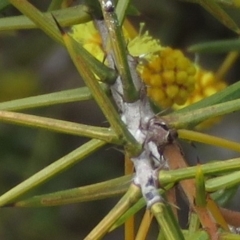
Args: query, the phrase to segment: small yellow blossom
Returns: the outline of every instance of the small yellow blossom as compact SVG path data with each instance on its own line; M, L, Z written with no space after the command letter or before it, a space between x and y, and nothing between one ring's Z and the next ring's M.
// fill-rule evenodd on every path
M94 56L100 61L102 62L104 59L104 54L105 56L102 46L102 41L98 31L97 30L94 25L93 21L91 21L83 24L79 24L72 27L72 31L70 34L75 40L82 44L85 49Z
M184 105L178 105L176 104L172 107L175 109L179 109L185 107L201 100L218 92L219 91L224 89L227 85L225 82L216 78L214 73L213 72L204 70L199 67L197 67L197 71L195 77L195 90L188 96L187 100ZM221 117L214 117L203 122L197 126L196 125L196 129L201 130L205 128L207 128L215 124L221 120Z
M225 82L216 78L214 73L213 72L204 70L199 67L197 67L197 71L194 77L195 86L195 90L188 96L187 100L184 105L180 105L176 104L174 106L175 109L183 108L184 107L192 104L199 101L200 100L216 93L219 91L224 89L227 85Z
M131 55L135 57L143 57L148 59L148 58L152 56L150 55L156 52L161 50L163 48L160 44L160 41L156 39L154 39L151 35L150 36L148 31L146 31L143 33L144 24L141 24L140 27L139 34L137 34L134 38L130 39L128 39L128 50ZM126 34L127 30L124 30L124 34L126 37ZM158 63L157 66L159 66Z
M181 51L172 49L168 47L163 48L159 51L154 53L148 56L146 56L146 60L139 64L138 71L143 80L147 87L147 91L148 95L154 103L162 108L166 108L170 107L175 103L180 105L186 102L189 94L194 90L195 86L195 81L194 76L196 72L195 66L190 60L185 57ZM158 93L160 96L159 98Z

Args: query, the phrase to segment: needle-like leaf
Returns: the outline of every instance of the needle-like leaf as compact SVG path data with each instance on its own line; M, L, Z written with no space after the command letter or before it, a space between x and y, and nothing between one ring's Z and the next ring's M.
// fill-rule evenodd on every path
M119 143L120 145L121 140L119 141L116 134L111 129L85 125L66 121L48 118L37 116L27 114L11 112L4 111L0 111L0 121L8 123L13 123L22 125L30 127L46 129L47 130L70 134L73 135L82 136L99 139L111 143Z
M98 183L86 186L60 191L53 193L36 196L28 199L19 201L15 203L11 204L11 206L16 207L45 207L63 205L67 204L78 203L87 201L91 201L118 196L124 194L127 190L131 182L132 176L128 175L129 176L125 176L103 182Z
M240 40L239 38L237 39L227 40L208 42L204 43L196 44L193 45L188 48L188 51L192 52L205 53L224 53L232 51L239 51L240 49Z
M10 203L14 201L19 197L31 190L35 188L46 181L72 166L78 162L84 159L89 155L100 148L105 145L105 142L98 140L94 139L81 146L58 160L54 162L40 171L19 184L2 195L0 197L0 206L3 206Z
M236 193L237 193L238 189L238 185L227 189L221 189L215 192L211 193L211 197L214 201L218 203L218 205L222 207L226 206L226 204L228 204L230 200L232 200Z
M12 100L0 103L0 110L16 111L41 107L49 106L53 105L80 101L85 101L93 98L91 93L87 87L83 87L81 88L73 89L56 92L35 96L19 99ZM104 91L106 90L105 85L101 84L101 87L103 87Z
M201 108L203 109L194 110L187 112L184 111L184 114L180 113L174 113L164 117L164 118L169 124L171 126L178 129L179 128L191 128L206 120L211 118L214 117L220 116L240 110L240 99L236 99L236 100L226 102L207 107Z
M221 189L226 189L231 188L235 186L239 185L240 181L240 171L237 171L230 173L223 176L218 177L210 179L206 181L206 190L210 192L212 192Z
M126 193L114 207L104 218L88 235L85 239L85 240L100 239L104 236L105 232L106 234L110 228L119 217L125 212L140 198L141 194L140 188L133 184L131 184L127 192Z
M203 7L208 11L223 24L230 29L238 34L240 33L240 29L239 29L237 24L236 23L219 5L216 1L217 0L185 0L187 1L195 3L197 3Z
M190 111L195 110L213 105L233 100L240 98L240 81L237 82L229 86L225 89L219 92L201 100L188 106L178 110L173 113L174 114L192 112Z
M56 9L60 9L62 4L65 0L52 0L48 8L48 11L51 11Z
M121 80L123 87L123 96L125 101L128 102L133 102L139 99L139 94L134 84L129 66L129 63L127 57L127 46L125 40L123 36L121 25L114 10L113 2L104 0L100 2L102 8L104 20L108 30L109 38L113 52L114 60L120 76L121 76ZM107 6L111 3L111 7Z
M205 176L217 174L226 173L230 171L239 170L240 170L240 158L234 158L236 159L231 159L224 161L215 161L210 163L202 164L201 168ZM166 171L162 170L160 170L159 175L159 182L165 186L166 185L170 183L175 183L179 181L187 179L194 178L196 174L196 167L188 167L180 169Z
M87 13L91 10L86 6L84 5L80 5L78 6L64 9L52 11L50 14L50 12L43 13L44 17L47 19L51 19L51 13L54 14L58 20L62 27L63 26L70 26L76 24L83 23L91 20L91 16ZM31 29L38 28L39 26L35 24L32 20L27 17L23 15L21 16L16 16L0 18L0 31L18 30L23 29ZM2 0L0 2L1 5Z
M235 142L225 139L217 137L199 132L188 130L183 129L179 129L178 132L178 134L179 138L188 140L193 141L200 142L206 144L208 144L225 148L230 149L234 151L240 151L240 143Z
M160 203L156 203L151 207L151 211L154 215L156 219L161 227L161 231L163 231L166 239L173 240L179 239L180 240L184 240L184 237L178 224L172 212L171 207L167 204Z

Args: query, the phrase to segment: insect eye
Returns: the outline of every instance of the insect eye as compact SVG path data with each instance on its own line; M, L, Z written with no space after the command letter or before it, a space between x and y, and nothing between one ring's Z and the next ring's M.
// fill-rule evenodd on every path
M177 130L173 129L171 130L171 134L175 139L178 138L178 134Z
M167 131L169 131L169 129L165 122L163 122L155 121L154 124L155 125L160 127Z
M170 130L169 131L167 137L168 142L170 142L170 143L174 141L178 136L178 134L176 130L172 129Z

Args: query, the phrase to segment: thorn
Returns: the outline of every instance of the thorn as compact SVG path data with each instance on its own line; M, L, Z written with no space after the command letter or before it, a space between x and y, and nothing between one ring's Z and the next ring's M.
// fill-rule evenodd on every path
M123 150L118 148L114 146L110 146L112 147L106 148L106 151L108 151L112 149L113 149L123 154L124 156L125 152Z
M170 112L170 108L165 108L167 109L164 109L160 111L159 111L154 115L157 116L161 116Z
M107 61L107 55L105 51L104 53L103 59L102 63L105 64L106 59Z
M62 28L57 20L53 14L51 12L52 17L58 28L62 36L64 36L66 33L63 28Z
M173 203L170 203L168 202L169 205L177 209L177 210L181 210L180 207L179 207Z

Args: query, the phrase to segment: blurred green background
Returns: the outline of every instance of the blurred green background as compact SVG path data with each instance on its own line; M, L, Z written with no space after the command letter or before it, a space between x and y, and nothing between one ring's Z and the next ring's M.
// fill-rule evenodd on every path
M39 30L24 30L13 32L0 32L0 101L4 101L24 97L58 91L83 86L83 83L68 56L64 48L54 42ZM26 209L17 209L7 208L1 209L0 220L0 240L20 240L24 239L45 240L50 239L67 240L82 239L114 205L118 199L110 199L89 203L75 204L61 207ZM1 123L0 128L0 194L5 192L44 167L73 150L87 140L83 138L76 137ZM147 1L135 1L135 5L141 11L141 16L130 18L136 28L142 20L151 34L161 39L163 45L179 48L184 51L192 44L213 40L233 38L237 36L226 28L207 12L198 5L175 0ZM95 154L31 192L29 196L71 188L106 180L123 175L123 154L113 146L107 146L99 153ZM105 118L92 100L84 103L73 103L33 110L25 112L54 118L94 125L106 126ZM196 148L189 147L189 143L183 143L187 157L194 164L199 156L201 162L206 162L210 160L226 159L239 156L232 152L198 144ZM213 127L209 132L213 134L235 140L240 142L239 115L235 113L223 119L221 123ZM216 70L224 58L224 54L207 54L197 56L201 65L208 69ZM231 83L239 79L240 70L238 61L228 74L226 80ZM10 6L0 13L1 17L19 15L18 11ZM45 12L50 1L30 1L41 10ZM120 229L105 238L119 240L123 239L123 231ZM238 23L240 23L240 16L235 10L230 9L231 14ZM237 210L237 205L233 201L229 206ZM185 53L194 60L196 55ZM150 239L155 239L154 234Z

